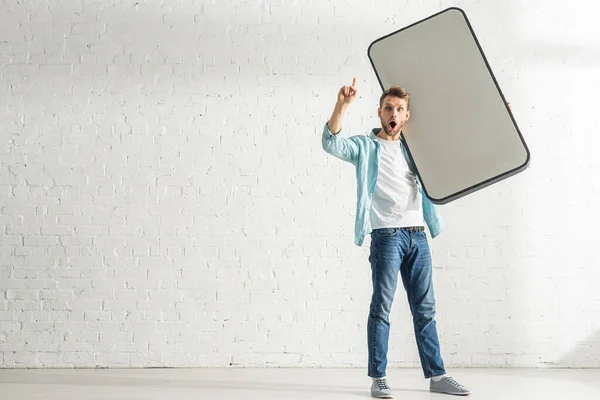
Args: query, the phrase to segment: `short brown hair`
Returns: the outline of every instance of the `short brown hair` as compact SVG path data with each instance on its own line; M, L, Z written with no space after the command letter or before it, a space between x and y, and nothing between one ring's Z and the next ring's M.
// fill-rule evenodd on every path
M404 88L397 86L392 86L383 92L380 98L380 107L382 107L384 99L388 96L399 97L397 98L405 99L407 103L407 111L410 107L410 95Z

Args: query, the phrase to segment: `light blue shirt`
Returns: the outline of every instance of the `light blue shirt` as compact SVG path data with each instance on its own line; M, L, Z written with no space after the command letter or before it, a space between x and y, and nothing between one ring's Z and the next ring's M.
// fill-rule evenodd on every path
M360 135L344 138L339 133L334 135L330 132L326 123L324 127L322 138L322 147L328 153L336 157L353 164L356 170L357 188L357 199L355 225L355 245L362 246L365 237L372 232L370 217L370 209L378 175L380 146L376 139L376 134L381 129L374 129L367 135ZM420 181L417 175L415 174L419 188L421 192L423 216L433 239L441 233L444 227L443 222L437 208L425 195ZM410 169L414 171L402 140L398 140Z

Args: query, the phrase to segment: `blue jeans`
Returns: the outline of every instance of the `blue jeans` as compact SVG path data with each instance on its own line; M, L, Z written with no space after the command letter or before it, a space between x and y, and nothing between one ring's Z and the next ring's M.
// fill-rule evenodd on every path
M432 259L425 231L411 232L396 227L373 230L369 260L371 264L373 291L367 327L368 345L368 376L375 378L386 376L388 343L390 327L389 316L398 280L398 274L401 274L413 320L415 336L419 355L425 378L445 374L444 366L440 353L440 348L435 319L435 303L432 279Z

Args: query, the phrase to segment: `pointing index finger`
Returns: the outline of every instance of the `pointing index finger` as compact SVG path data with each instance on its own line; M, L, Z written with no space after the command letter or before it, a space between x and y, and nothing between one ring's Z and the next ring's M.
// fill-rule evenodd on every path
M353 80L352 87L356 88L356 79L354 76Z

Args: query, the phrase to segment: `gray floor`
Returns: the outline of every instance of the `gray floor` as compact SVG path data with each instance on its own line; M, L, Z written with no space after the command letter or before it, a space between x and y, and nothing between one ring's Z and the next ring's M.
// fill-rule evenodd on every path
M0 370L0 400L69 400L111 399L178 400L292 399L368 399L370 382L362 369L156 369L132 370L105 369L101 370ZM491 399L530 400L541 399L600 400L600 370L498 369L456 369L449 372L456 380L470 388L474 392L470 399ZM395 399L413 400L432 399L450 399L456 397L428 393L428 383L417 369L388 369L388 380L395 393Z

